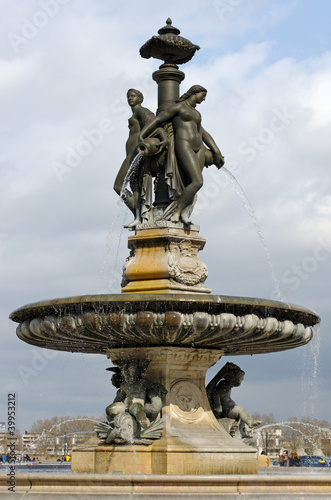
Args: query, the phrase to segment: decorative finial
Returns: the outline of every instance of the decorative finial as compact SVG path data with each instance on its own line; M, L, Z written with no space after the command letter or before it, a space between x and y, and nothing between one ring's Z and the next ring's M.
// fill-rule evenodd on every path
M188 40L180 36L180 30L172 25L172 21L169 17L166 21L166 25L158 30L159 36L154 36L143 45L140 50L141 57L146 58L152 57L158 59L160 59L169 64L182 64L188 62L194 55L194 53L201 48Z
M166 21L166 26L163 27L158 30L158 32L160 35L169 34L179 35L180 31L178 28L172 26L172 22L171 18L168 18Z

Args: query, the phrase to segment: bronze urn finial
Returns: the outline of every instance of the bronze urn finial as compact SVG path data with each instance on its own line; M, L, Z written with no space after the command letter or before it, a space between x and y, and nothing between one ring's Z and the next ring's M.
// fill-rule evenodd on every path
M166 21L166 25L158 30L159 36L154 36L141 47L140 52L140 56L147 59L151 57L162 60L167 64L182 64L187 62L192 59L196 51L201 48L187 39L179 36L180 30L172 25L172 21L169 17Z

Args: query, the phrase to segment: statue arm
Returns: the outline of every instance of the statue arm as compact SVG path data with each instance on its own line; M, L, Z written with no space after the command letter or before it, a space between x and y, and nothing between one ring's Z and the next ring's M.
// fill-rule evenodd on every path
M225 365L221 369L213 378L208 384L206 388L207 395L210 401L214 400L216 395L218 394L218 386L220 382L221 379L224 378L225 374L226 374Z
M143 141L147 137L154 132L155 129L159 127L165 122L170 121L176 115L178 110L177 104L170 106L165 110L158 115L151 119L143 128L138 138L138 143Z
M126 396L126 395L120 388L116 393L116 395L114 399L113 403L120 402L124 401L124 400Z
M206 389L207 395L210 405L211 408L214 413L221 414L223 410L222 403L222 390L218 390L219 388L219 382L216 378L216 381L215 379L217 376L207 385Z
M203 141L210 150L212 151L215 164L218 168L221 168L224 164L224 158L222 154L214 140L210 134L201 126L201 133Z
M215 391L215 389L219 380L217 379L217 375L207 384L206 388L206 392L209 400L211 401L213 394Z
M136 111L135 113L140 122L141 126L141 129L150 121L155 117L154 113L147 108L140 106Z

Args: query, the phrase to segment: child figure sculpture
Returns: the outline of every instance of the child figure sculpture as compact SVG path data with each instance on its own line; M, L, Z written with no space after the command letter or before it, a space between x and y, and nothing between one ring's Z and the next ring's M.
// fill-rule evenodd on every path
M218 421L227 431L231 436L240 438L249 444L253 444L254 438L248 431L261 424L261 421L255 420L251 417L245 408L235 403L231 397L231 391L233 387L238 387L243 380L245 373L241 368L233 363L226 363L216 375L209 383L206 388L209 401L213 412Z
M160 414L162 407L162 399L167 391L160 383L147 380L144 375L150 361L143 359L123 361L117 361L117 367L108 369L115 372L112 378L113 385L119 389L113 402L105 408L108 422L104 422L96 425L95 429L99 437L103 439L105 444L110 444L114 443L119 444L151 444L152 440L160 438L163 428L162 419L160 419Z

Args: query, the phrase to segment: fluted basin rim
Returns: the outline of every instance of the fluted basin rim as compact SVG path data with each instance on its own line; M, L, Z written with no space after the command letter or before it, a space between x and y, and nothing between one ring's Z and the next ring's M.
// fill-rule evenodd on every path
M63 351L106 354L109 349L119 348L154 347L191 347L220 350L224 355L254 354L279 351L290 349L304 345L312 339L312 327L319 322L319 317L312 311L303 307L276 301L262 299L214 295L182 294L149 294L89 295L49 300L23 306L12 313L10 318L18 323L17 336L22 340L30 344Z
M289 320L302 323L306 326L314 326L320 322L320 317L313 311L302 306L284 302L259 298L221 295L189 294L177 293L171 294L144 294L134 293L132 294L102 294L75 296L45 300L21 306L10 314L10 319L15 322L21 323L41 315L43 316L60 312L68 314L90 310L95 312L98 308L103 309L109 306L115 307L119 310L130 309L137 311L141 309L146 310L147 307L153 310L159 310L161 304L165 310L190 310L195 311L198 305L199 310L205 310L211 313L228 312L235 314L244 314L246 310L250 313L254 313L264 317L273 316L280 320Z

